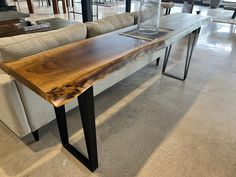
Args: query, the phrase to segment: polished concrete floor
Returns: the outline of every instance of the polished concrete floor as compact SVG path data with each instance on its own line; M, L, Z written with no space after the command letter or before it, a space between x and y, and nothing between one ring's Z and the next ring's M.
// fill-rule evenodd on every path
M40 142L34 142L32 137L28 136L20 140L4 125L0 122L0 177L60 177L81 177L85 176L92 177L236 177L236 171L236 51L236 26L218 23L212 23L203 28L194 51L187 81L183 82L161 75L161 65L157 67L152 63L99 95L95 99L99 163L99 167L93 174L61 147L56 122L54 121L40 129ZM78 110L73 110L68 115L68 125L72 143L84 151L85 147ZM180 74L183 68L186 39L173 48L169 70L176 73Z

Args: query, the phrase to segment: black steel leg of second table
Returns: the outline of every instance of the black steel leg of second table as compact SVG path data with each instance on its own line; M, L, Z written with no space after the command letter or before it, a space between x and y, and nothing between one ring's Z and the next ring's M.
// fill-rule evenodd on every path
M156 66L160 65L159 64L160 58L159 56L156 60Z
M234 19L236 16L236 10L235 10L231 18Z
M186 58L185 64L184 73L183 77L180 77L176 75L172 74L168 72L166 72L166 70L168 63L171 50L172 46L172 45L166 48L165 53L164 59L162 72L164 76L165 75L176 79L183 81L187 78L189 68L192 56L193 49L195 44L198 29L188 35L188 42Z
M83 93L83 94L78 97L78 101L79 103L81 116L83 128L84 130L85 138L88 154L88 155L90 162L91 169L93 169L95 170L98 166L97 150L96 133L95 117L94 108L94 102L93 87L90 87L90 88Z
M80 95L78 98L80 108L82 123L84 131L85 138L88 155L88 158L86 157L73 146L69 143L69 139L68 135L66 118L65 107L64 105L59 107L54 107L60 135L61 140L63 147L67 149L70 153L82 163L90 170L93 172L94 171L98 168L97 146L96 137L96 130L95 121L94 108L93 91L93 87L90 87L90 88Z

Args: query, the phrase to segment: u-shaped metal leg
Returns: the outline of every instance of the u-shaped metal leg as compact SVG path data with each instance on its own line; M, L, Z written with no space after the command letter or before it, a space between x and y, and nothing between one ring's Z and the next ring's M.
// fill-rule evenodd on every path
M181 77L168 72L166 72L166 70L168 63L171 50L172 46L172 45L166 48L165 53L163 65L162 71L163 75L165 75L179 80L184 81L187 77L191 60L193 51L198 33L197 34L198 29L188 35L188 42L186 58L185 63L184 71L184 75Z
M93 91L93 87L91 87L83 93L78 97L78 101L79 103L82 122L86 144L88 154L88 158L86 157L73 146L69 143L69 139L68 135L66 118L65 107L64 105L59 107L54 107L56 115L57 122L61 140L63 147L66 149L76 158L83 164L91 171L95 171L98 167L97 147L96 136L95 116L94 111L94 102Z

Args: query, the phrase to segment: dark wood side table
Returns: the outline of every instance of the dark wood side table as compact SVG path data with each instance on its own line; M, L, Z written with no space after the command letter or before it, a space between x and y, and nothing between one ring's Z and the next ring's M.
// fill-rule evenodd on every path
M9 11L1 11L0 14L0 25L10 24L17 23L19 22L20 18L24 18L29 17L29 14L15 11L11 10Z
M34 13L34 8L33 4L31 0L26 0L28 8L29 13Z
M172 29L172 31L165 35L152 41L148 41L140 39L120 35L121 32L129 30L136 27L131 27L96 37L73 43L54 49L50 50L16 61L1 63L0 66L3 70L53 105L55 110L61 141L64 148L68 150L71 154L93 172L98 166L95 119L94 108L93 86L95 82L130 63L139 56L162 49L167 48L174 43L188 35L195 34L198 29L203 25L211 21L211 17L207 17L196 15L180 13L170 15L162 17L159 25L163 28ZM65 105L74 99L78 99L81 115L82 122L88 154L88 158L78 151L75 147L70 144L67 128L65 108ZM168 48L168 53L171 51Z
M39 20L42 21L50 23L50 28L40 29L39 30L25 31L17 26L16 23L19 23L19 20L7 21L9 22L1 25L0 23L0 38L5 37L9 37L18 35L31 33L42 32L49 31L57 29L62 28L71 24L76 23L64 19L58 18L49 18L51 19Z

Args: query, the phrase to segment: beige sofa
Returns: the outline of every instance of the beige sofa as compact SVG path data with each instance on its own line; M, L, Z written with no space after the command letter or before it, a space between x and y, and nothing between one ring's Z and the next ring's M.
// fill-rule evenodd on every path
M13 37L3 38L0 39L0 61L6 61L15 60L47 50L68 44L77 41L109 32L126 27L134 25L137 18L136 14L124 13L99 20L95 22L90 22L85 24L81 23L73 24L57 30L46 32L22 35ZM51 121L55 119L54 107L23 85L12 78L1 70L0 75L0 120L19 137L23 137L37 130ZM145 56L144 55L142 60L137 60L130 64L129 64L108 76L94 85L94 94L96 95L148 64L160 56L161 51ZM69 111L77 106L77 102L75 101L66 105L66 110Z

